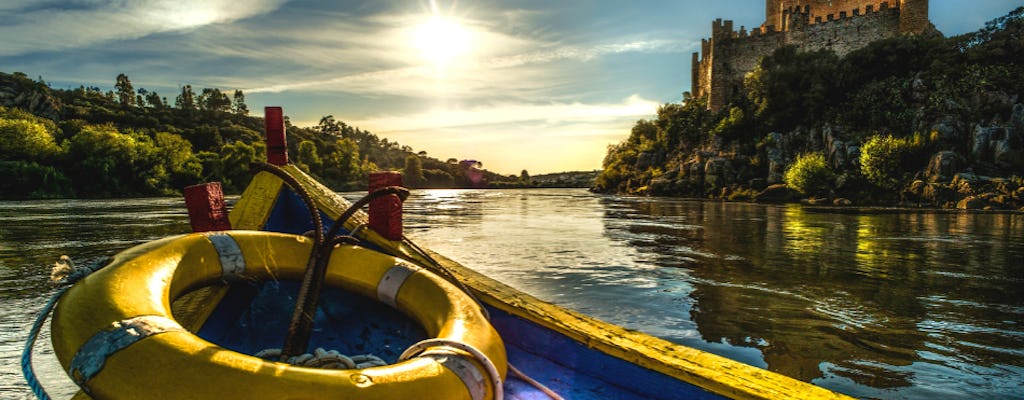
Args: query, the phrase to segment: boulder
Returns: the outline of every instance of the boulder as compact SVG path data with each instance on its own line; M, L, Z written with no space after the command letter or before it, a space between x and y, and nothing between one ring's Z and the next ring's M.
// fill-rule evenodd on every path
M755 202L768 203L782 203L791 201L796 197L796 193L785 184L774 184L769 186L759 193L755 198Z
M987 206L987 201L981 196L970 196L960 200L957 204L957 208L964 210L981 210Z
M704 172L704 182L707 188L712 190L721 188L735 183L735 173L728 159L724 157L713 157L705 163Z
M1024 131L1024 103L1019 103L1014 105L1012 113L1010 118L1010 122L1011 126L1015 128L1019 132Z
M838 206L850 206L853 204L851 200L844 198L838 198L833 201L833 205Z
M947 115L940 118L932 127L931 131L937 133L939 139L945 142L955 142L960 140L963 130L962 125L952 116Z
M956 153L952 151L941 151L932 156L925 171L925 175L928 182L950 182L954 176L964 168L964 160Z

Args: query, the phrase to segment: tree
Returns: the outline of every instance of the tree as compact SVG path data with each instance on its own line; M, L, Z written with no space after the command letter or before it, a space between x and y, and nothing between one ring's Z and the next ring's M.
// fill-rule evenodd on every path
M306 171L319 175L321 172L323 164L317 150L315 143L309 140L302 140L298 146L298 151L294 161L295 165L296 164Z
M820 195L827 194L833 186L835 175L829 168L823 155L819 153L806 153L798 156L794 162L786 169L783 179L789 187L801 193L808 195Z
M340 123L334 119L333 115L326 115L321 118L317 127L317 128L320 133L326 134L334 136L340 136L342 132L342 127Z
M247 105L245 102L245 98L244 93L240 90L235 90L234 94L233 107L233 112L237 115L249 115L249 110Z
M258 155L257 149L253 146L237 140L236 142L224 145L221 149L221 167L223 168L224 186L232 190L241 190L248 182L251 178L249 170L249 165L258 159L262 159Z
M192 85L186 85L182 87L182 91L180 95L176 97L175 106L176 108L184 110L194 110L196 107L195 99L195 95L191 86Z
M170 177L168 183L171 189L176 190L199 182L202 176L203 168L201 161L193 153L192 144L178 135L166 132L157 132L154 139L161 164Z
M422 163L419 157L415 155L410 155L405 158L405 166L403 174L403 179L406 184L411 187L419 187L425 183L425 179L422 167Z
M865 142L861 151L860 161L862 174L872 183L882 188L896 190L907 181L906 176L909 172L914 170L916 160L919 150L923 149L923 138L918 137L912 138L898 138L891 135L874 135Z
M166 98L162 99L156 92L149 92L145 97L146 102L152 107L156 109L162 109L166 107Z
M531 185L532 181L530 175L526 169L522 170L519 178L520 182L524 185Z
M136 97L135 92L129 79L124 73L120 73L116 78L116 83L115 87L117 90L117 98L122 105L132 106L136 104Z
M232 103L226 94L222 93L219 88L204 88L197 102L199 108L206 111L225 112L230 112Z
M6 112L4 108L0 106L0 159L32 161L47 163L62 151L56 143L53 133L56 129L52 122L38 118L26 113L16 112ZM11 118L5 118L3 114L8 114Z

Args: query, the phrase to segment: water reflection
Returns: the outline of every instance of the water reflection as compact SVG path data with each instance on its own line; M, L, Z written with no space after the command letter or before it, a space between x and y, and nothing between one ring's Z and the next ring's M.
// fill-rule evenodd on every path
M1024 281L1024 228L1021 215L912 213L857 215L808 212L797 206L769 206L656 199L605 199L607 237L627 243L641 251L677 257L652 259L662 267L687 268L693 285L690 315L704 341L759 349L767 369L865 397L1001 396L1022 388L1024 294L1019 288ZM731 349L708 345L708 350L735 358Z

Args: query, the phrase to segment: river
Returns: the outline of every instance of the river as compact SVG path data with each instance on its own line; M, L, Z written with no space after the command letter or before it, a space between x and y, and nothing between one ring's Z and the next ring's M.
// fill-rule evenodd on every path
M540 189L532 190L417 190L406 204L406 234L423 245L537 297L630 328L767 369L857 397L891 399L980 398L1024 398L1024 215L999 213L953 213L918 211L858 214L815 211L794 205L769 205L598 195L578 189ZM21 376L19 361L23 341L36 314L53 291L48 282L49 267L64 253L84 263L140 242L190 230L181 199L0 201L0 398L33 399ZM37 374L55 397L64 399L75 390L56 365L45 329L36 357Z

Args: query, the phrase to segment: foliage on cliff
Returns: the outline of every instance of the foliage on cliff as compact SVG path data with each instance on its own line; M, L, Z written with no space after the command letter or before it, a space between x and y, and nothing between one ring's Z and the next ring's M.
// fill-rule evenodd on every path
M227 192L238 192L248 183L250 162L265 160L266 149L262 142L263 119L250 116L243 92L236 89L231 96L217 88L206 88L196 93L190 85L184 86L173 101L143 88L136 89L125 74L117 75L114 91L103 92L97 87L82 87L71 90L51 89L42 79L32 80L22 73L7 74L0 72L0 171L6 178L0 181L0 198L149 196L177 194L185 186L207 181L222 181ZM499 175L483 170L479 161L463 162L454 158L441 161L335 119L326 115L317 126L300 128L287 123L289 153L293 162L337 190L365 188L365 175L372 170L402 170L410 157L416 159L419 170L411 187L478 187L491 183L515 182L518 178Z
M840 59L831 51L800 52L794 47L784 47L763 58L744 81L745 96L739 96L716 113L706 110L704 98L692 98L686 93L682 104L666 104L659 108L656 119L637 121L626 141L610 146L593 190L618 193L726 197L737 191L759 190L772 183L785 183L785 171L803 154L817 154L829 171L817 171L811 188L801 188L806 193L886 202L901 199L901 190L916 178L924 179L931 157L946 151L956 153L964 163L946 161L941 165L976 174L1007 177L1024 175L1024 164L1011 161L1024 157L1024 105L1020 96L1024 89L1024 23L1024 6L988 23L978 32L947 38L936 35L904 36L875 42Z

